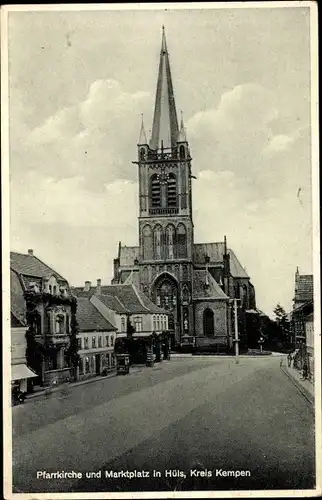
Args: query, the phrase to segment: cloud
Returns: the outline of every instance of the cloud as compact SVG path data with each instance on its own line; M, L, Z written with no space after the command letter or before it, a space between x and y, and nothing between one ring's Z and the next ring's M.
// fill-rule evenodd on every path
M123 91L119 83L114 80L97 80L91 84L86 98L75 105L58 110L54 115L46 119L44 123L34 129L29 129L23 126L22 111L11 122L11 127L15 138L22 135L22 144L18 150L16 141L11 141L11 168L13 173L22 173L21 165L24 164L24 171L36 171L57 180L63 178L82 177L88 190L101 191L104 185L118 178L136 180L136 169L132 163L136 156L136 144L139 132L141 113L148 108L152 108L149 94L142 91L131 93Z

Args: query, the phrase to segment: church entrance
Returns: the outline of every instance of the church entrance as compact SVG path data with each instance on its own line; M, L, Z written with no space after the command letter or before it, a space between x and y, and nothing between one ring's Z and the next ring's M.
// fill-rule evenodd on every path
M212 310L208 308L204 310L203 321L203 326L204 336L214 336L214 314Z
M170 275L166 273L160 275L155 282L153 289L153 301L160 307L168 311L169 317L168 326L170 333L174 333L174 339L176 343L180 343L180 307L179 300L178 285L175 279Z

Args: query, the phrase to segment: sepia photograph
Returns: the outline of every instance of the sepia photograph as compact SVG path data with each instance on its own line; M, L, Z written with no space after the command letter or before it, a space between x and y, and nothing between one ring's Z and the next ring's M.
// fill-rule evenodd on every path
M320 294L317 3L316 2L247 2L17 5L1 7L2 125L2 264L3 326L4 488L6 499L80 498L313 497L321 495L321 347Z

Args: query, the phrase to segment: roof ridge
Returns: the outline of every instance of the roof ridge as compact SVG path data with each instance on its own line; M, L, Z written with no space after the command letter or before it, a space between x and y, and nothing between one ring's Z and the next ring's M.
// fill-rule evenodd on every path
M133 285L135 284L131 284L132 287L140 303L143 307L145 309L149 312L150 312L149 310L144 304L140 296L139 295L138 291L137 291L135 286Z
M31 256L33 257L39 261L41 263L47 267L63 280L67 282L69 281L61 275L54 269L53 268L53 267L45 263L39 258L35 255Z

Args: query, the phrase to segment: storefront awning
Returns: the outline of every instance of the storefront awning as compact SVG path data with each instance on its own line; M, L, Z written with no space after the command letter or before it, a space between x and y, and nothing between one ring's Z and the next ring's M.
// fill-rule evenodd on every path
M20 364L18 365L14 365L11 367L12 371L12 381L14 381L28 378L37 377L38 375L36 374L31 370L24 364Z

